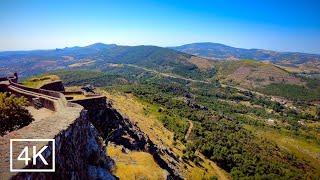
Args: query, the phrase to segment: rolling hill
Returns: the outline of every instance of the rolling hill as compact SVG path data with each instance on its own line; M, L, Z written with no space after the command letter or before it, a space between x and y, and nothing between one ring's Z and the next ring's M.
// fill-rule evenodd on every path
M194 56L173 50L154 46L119 46L112 44L109 45L100 43L95 44L83 47L75 47L51 50L22 51L8 52L0 52L0 68L4 70L0 71L3 74L16 71L23 76L27 76L62 69L82 68L95 69L104 69L109 63L124 64L129 64L142 65L146 67L153 68L165 72L170 72L184 74L188 70L193 71L197 71L197 66L187 61Z
M258 49L251 49L237 48L229 46L223 44L206 42L204 43L194 43L170 48L183 52L195 55L212 59L217 60L231 60L248 59L252 59L262 61L269 61L278 64L289 66L298 67L302 65L312 68L316 67L320 71L320 55L316 54L312 54L293 52L280 52L268 50Z
M306 77L302 77L296 72L293 73L287 66L274 65L284 62L279 59L282 53L273 52L273 55L268 56L271 62L248 60L226 61L218 61L193 55L178 51L173 49L154 46L120 46L113 44L96 43L85 47L74 47L50 50L21 51L9 52L0 52L0 77L9 73L18 72L22 77L26 77L43 73L61 70L87 70L107 73L118 76L126 75L133 79L137 76L149 76L148 74L156 72L163 75L200 81L213 82L217 82L225 84L263 92L282 96L286 96L285 89L295 88L299 94L307 90L312 89L309 94L314 94L311 99L317 99L319 93L315 93L320 85L311 81ZM247 50L229 47L221 44L203 43L199 44L187 45L180 47L186 47L189 53L202 55L209 52L218 52L220 58L225 58L228 56L243 58L268 58L260 53L252 53L259 50ZM317 57L317 55L297 54L303 58ZM273 86L280 87L279 84L283 88L275 93ZM200 49L200 54L190 50L195 50ZM118 82L124 81L121 77ZM315 60L318 64L320 60ZM209 53L205 56L211 56ZM312 62L310 61L303 64Z
M218 73L218 77L222 82L229 83L251 89L257 87L265 86L274 83L294 84L298 85L302 85L304 84L302 79L287 71L274 65L271 63L261 62L250 60L240 60L238 61L221 61L214 63Z
M101 69L108 63L141 65L150 68L154 68L161 71L182 74L186 71L210 70L211 66L209 60L230 60L251 59L261 61L269 61L288 71L299 73L303 72L312 73L320 71L320 55L300 53L280 52L257 49L246 49L236 48L216 43L198 43L190 44L169 48L165 48L154 46L121 46L114 44L95 43L91 45L82 47L77 46L73 47L67 47L62 49L44 50L0 52L0 67L2 75L13 71L17 71L24 76L32 75L60 69L81 68Z
M6 52L0 53L0 60L1 68L7 68L10 72L17 71L25 76L46 72L47 74L23 81L26 86L38 86L39 82L47 80L48 74L53 78L60 77L68 89L79 89L87 83L97 87L96 91L106 95L112 104L122 113L127 116L163 150L169 149L171 156L177 157L173 163L178 172L191 179L230 179L316 179L319 175L319 114L320 84L318 80L300 76L289 71L281 66L268 62L251 60L219 61L188 54L171 49L152 46L122 46L97 43L90 46L38 51L20 52ZM116 174L122 177L126 177L136 174L150 176L149 171L154 171L156 175L151 177L161 176L162 169L156 165L151 155L145 152L133 150L127 151L120 149L121 145L109 144L108 154L116 160Z

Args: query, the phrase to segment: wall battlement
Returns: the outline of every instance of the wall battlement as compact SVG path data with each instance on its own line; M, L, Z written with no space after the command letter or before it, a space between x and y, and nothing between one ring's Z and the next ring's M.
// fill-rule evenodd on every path
M46 85L42 86L44 88L34 88L28 87L18 83L18 76L16 73L11 77L4 77L0 78L0 92L9 92L15 95L25 97L31 105L35 106L40 103L43 107L49 109L53 111L58 111L70 105L70 103L76 103L88 108L92 106L94 107L97 106L97 103L104 105L106 100L105 96L96 95L92 95L89 97L84 97L80 99L75 100L69 97L67 99L66 95L71 94L78 94L82 92L64 92L64 87L61 81L55 81L51 83L47 83Z

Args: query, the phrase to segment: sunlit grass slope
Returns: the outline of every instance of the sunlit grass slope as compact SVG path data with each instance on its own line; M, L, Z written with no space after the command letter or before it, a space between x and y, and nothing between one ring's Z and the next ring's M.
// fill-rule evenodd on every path
M154 160L151 154L145 152L131 151L127 153L123 153L120 146L115 145L111 145L109 144L107 148L107 152L110 157L114 160L116 164L116 168L114 172L117 177L124 180L149 179L152 180L152 179L163 180L166 178L166 171L165 171L159 167L159 166Z
M160 107L159 106L150 104L137 98L131 94L124 94L117 92L110 92L103 91L104 95L106 95L108 99L112 101L114 107L122 113L128 117L138 125L140 129L148 135L152 141L159 145L162 145L167 147L180 157L182 157L185 146L179 141L174 142L173 137L173 133L166 129L162 124L160 120L161 114L159 111ZM228 174L220 168L213 162L207 159L199 153L198 155L201 159L200 165L197 165L191 161L187 160L187 162L182 161L177 165L183 174L187 179L208 179L211 177L217 177L220 179L230 179ZM130 167L133 168L134 164ZM144 168L148 168L147 166Z
M22 83L26 86L34 88L39 88L47 83L58 80L60 80L60 78L56 75L44 75L40 76L36 76L23 81Z

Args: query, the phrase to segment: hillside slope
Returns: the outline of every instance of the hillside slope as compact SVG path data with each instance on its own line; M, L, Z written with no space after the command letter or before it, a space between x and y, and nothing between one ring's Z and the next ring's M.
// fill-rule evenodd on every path
M297 77L290 73L285 70L273 65L274 64L247 60L240 61L232 61L215 62L215 66L218 72L218 77L222 82L231 83L235 85L238 85L242 87L249 88L254 88L268 85L272 83L278 83L291 84L302 85L304 84L301 78Z
M290 179L306 179L319 177L318 173L319 137L317 131L319 124L315 118L317 118L315 106L301 102L292 106L286 106L272 100L272 98L247 91L239 90L230 86L216 86L211 83L206 83L198 81L188 81L184 79L167 76L155 72L148 75L145 69L145 72L138 72L132 76L125 74L119 74L115 77L110 74L82 71L60 72L61 78L69 85L81 86L85 82L90 82L88 75L97 77L91 83L98 85L105 90L107 95L117 109L134 121L137 126L155 142L162 144L180 156L182 160L176 164L182 172L190 177L201 177L202 171L220 178L221 170L206 165L211 161L236 179L245 178ZM264 136L264 132L273 131L283 137L289 137L292 141L301 143L301 145L292 147L277 141L271 136ZM132 166L138 172L145 172L148 167L142 168ZM126 79L125 83L120 84L113 79ZM299 149L304 146L308 147L308 151L300 151ZM135 154L117 155L115 157L130 156ZM193 125L190 131L190 121ZM128 169L121 169L126 173ZM117 68L124 68L127 66L121 66ZM309 152L314 153L310 157Z
M251 49L237 48L229 46L223 44L206 42L204 43L194 43L170 48L183 52L212 59L219 60L232 60L247 59L251 59L265 61L269 61L280 64L289 65L296 65L303 64L308 65L312 64L317 66L319 71L320 67L320 55L316 54L312 54L293 52L280 52L268 50L258 49Z
M257 91L269 95L273 95L287 98L293 100L307 100L305 101L320 100L320 82L316 79L303 77L271 63L261 62L250 60L241 60L239 61L222 61L214 62L213 64L217 72L216 78L223 84Z
M253 90L253 89L267 94L288 97L290 98L292 93L287 92L288 89L295 89L294 95L299 94L298 99L307 100L317 100L320 96L318 92L320 84L308 77L310 75L293 72L288 68L270 63L250 60L240 61L216 61L166 48L154 46L120 46L113 44L107 44L98 43L83 47L75 47L52 50L30 51L4 52L0 52L0 76L6 75L10 72L17 72L23 77L60 70L87 70L111 74L115 78L111 80L122 84L135 79L137 75L147 77L152 73L157 72L163 75L185 79L189 79L211 83L221 83ZM243 49L237 49L219 44L213 44L222 54L231 54L235 51L241 54ZM102 78L95 78L96 75L91 74L84 78L89 83L98 81L103 84L108 83ZM188 47L212 47L211 43L204 44L186 45ZM303 65L303 71L313 64L312 63L307 66ZM129 78L124 78L121 76L129 76ZM317 69L317 65L312 67ZM317 74L311 74L316 77Z
M130 64L141 65L150 68L156 69L163 72L175 73L178 74L188 76L188 72L199 75L200 71L196 65L189 61L194 56L173 50L154 46L119 46L112 44L108 45L99 43L88 46L82 47L74 47L61 49L51 50L24 51L8 52L0 52L0 68L4 70L1 71L1 75L16 71L23 76L28 76L55 70L64 69L76 69L83 68L93 70L104 70L109 65L114 63L121 64Z

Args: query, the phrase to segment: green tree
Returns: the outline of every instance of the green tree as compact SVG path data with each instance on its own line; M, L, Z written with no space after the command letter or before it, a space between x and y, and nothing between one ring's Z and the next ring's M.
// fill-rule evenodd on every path
M27 125L31 123L33 119L31 115L25 107L27 103L26 99L21 97L22 98L15 97L14 95L10 95L6 93L0 93L0 135L2 136L7 132L9 132L18 129Z

